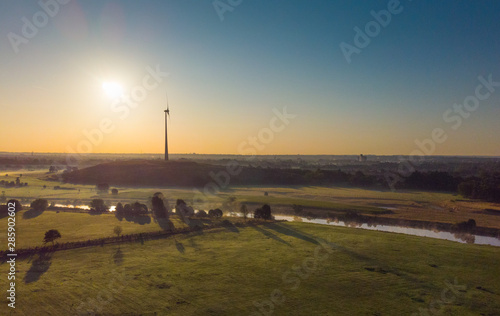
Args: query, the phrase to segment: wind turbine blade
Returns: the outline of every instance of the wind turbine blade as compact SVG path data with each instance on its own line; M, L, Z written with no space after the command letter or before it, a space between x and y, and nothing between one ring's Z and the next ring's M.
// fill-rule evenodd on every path
M167 113L168 120L170 123L170 119L169 104L168 95L168 91L166 91L167 107L166 113Z

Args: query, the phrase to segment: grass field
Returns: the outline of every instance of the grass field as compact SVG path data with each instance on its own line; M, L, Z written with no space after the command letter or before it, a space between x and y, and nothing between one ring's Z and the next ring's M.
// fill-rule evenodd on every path
M500 248L473 245L395 234L300 223L270 223L263 226L215 230L151 241L59 251L45 257L17 262L17 299L15 315L60 315L74 315L92 313L103 315L253 315L411 315L415 313L447 315L500 315L500 286L498 282L500 254ZM0 314L8 314L7 301L3 299ZM6 288L6 278L2 276L0 283L2 289ZM0 266L2 271L7 271L9 267L4 263Z
M47 211L34 218L25 218L26 211L21 211L16 216L16 248L24 248L42 246L45 232L51 229L57 229L61 234L62 237L57 242L65 242L84 241L90 239L95 239L114 236L113 230L115 226L121 226L123 235L131 234L162 231L161 227L150 218L149 223L141 224L134 222L130 222L125 220L119 221L113 214L91 215L84 213L79 213ZM171 216L171 220L176 228L187 227L177 216ZM0 249L7 250L7 234L2 234L0 238L1 245ZM7 216L0 220L1 227L7 227Z
M339 211L343 212L347 210L366 214L411 220L435 221L455 224L473 218L479 226L500 228L500 216L496 216L485 210L496 210L500 212L500 204L466 200L459 196L449 193L414 191L388 191L347 187L329 187L299 186L283 187L261 186L230 187L221 191L216 195L202 195L205 201L200 204L194 200L198 196L192 188L132 188L118 187L119 192L118 196L97 194L94 186L86 185L74 185L44 180L45 172L20 170L5 176L7 172L0 173L0 179L14 181L20 174L24 174L21 181L30 183L27 187L17 188L2 188L7 198L18 198L22 202L28 204L36 198L46 198L50 202L75 204L87 204L92 198L103 198L110 206L119 202L126 203L140 201L144 203L156 192L161 191L169 200L172 207L177 199L183 199L198 209L208 209L220 207L230 197L235 197L237 203L243 203L279 205L283 209L291 209L293 204L303 205L306 211L323 208L322 212ZM53 187L58 185L75 190L54 190ZM385 214L389 208L393 214Z

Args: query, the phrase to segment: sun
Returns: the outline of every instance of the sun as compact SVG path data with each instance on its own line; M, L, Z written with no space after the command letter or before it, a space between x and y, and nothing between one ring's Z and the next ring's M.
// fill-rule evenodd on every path
M107 96L113 99L116 99L122 96L124 91L122 87L119 83L115 82L103 82L102 87Z

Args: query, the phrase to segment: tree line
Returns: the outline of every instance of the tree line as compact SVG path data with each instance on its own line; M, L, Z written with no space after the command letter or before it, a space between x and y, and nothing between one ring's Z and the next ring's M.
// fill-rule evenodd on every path
M453 175L447 172L420 172L416 171L404 179L404 181L397 187L401 188L425 190L442 191L455 192L466 198L483 200L493 202L500 202L500 173L491 173L491 174L483 172L480 176L464 177Z
M53 229L50 230L45 233L44 242L44 246L36 247L20 248L16 249L17 258L26 258L38 253L43 253L56 251L60 250L80 248L94 246L104 246L105 244L109 244L125 242L142 242L162 238L177 234L183 234L193 232L202 229L210 229L223 227L225 223L221 221L217 221L203 227L197 226L192 227L174 228L168 231L162 231L142 233L130 234L95 239L91 239L84 241L80 241L60 243L52 243L61 236L58 231ZM238 222L233 225L240 227L263 224L263 222L256 220L251 220L245 223ZM5 256L8 251L0 251L0 256ZM47 245L50 241L52 244Z

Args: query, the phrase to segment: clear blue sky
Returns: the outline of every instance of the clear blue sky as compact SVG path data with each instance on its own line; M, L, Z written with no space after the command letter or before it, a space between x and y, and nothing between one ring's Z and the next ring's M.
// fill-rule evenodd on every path
M471 155L500 155L500 148L496 136L500 134L500 87L454 130L452 124L443 120L443 114L475 91L480 75L500 82L500 2L493 1L400 1L398 14L391 16L391 21L348 63L339 45L344 42L354 46L355 27L362 29L375 18L369 12L386 10L390 1L243 1L231 11L224 12L222 22L212 1L73 1L59 6L59 10L27 43L19 44L17 54L12 47L12 34L22 36L23 17L30 19L43 8L35 1L0 1L0 61L2 69L0 80L2 124L0 151L37 151L64 152L87 139L82 131L96 129L104 118L112 121L114 129L92 145L92 152L161 152L163 148L163 111L165 104L165 89L169 94L172 117L169 139L172 152L225 153L240 153L238 148L249 148L248 137L257 136L262 129L268 127L275 108L282 110L285 105L296 116L284 130L273 135L273 141L254 147L259 154L409 154L418 148L414 141L429 138L435 128L442 128L449 138L437 146L433 154ZM121 85L126 93L142 82L148 68L157 66L170 75L123 119L111 109L112 100L102 91L102 82L114 81Z

